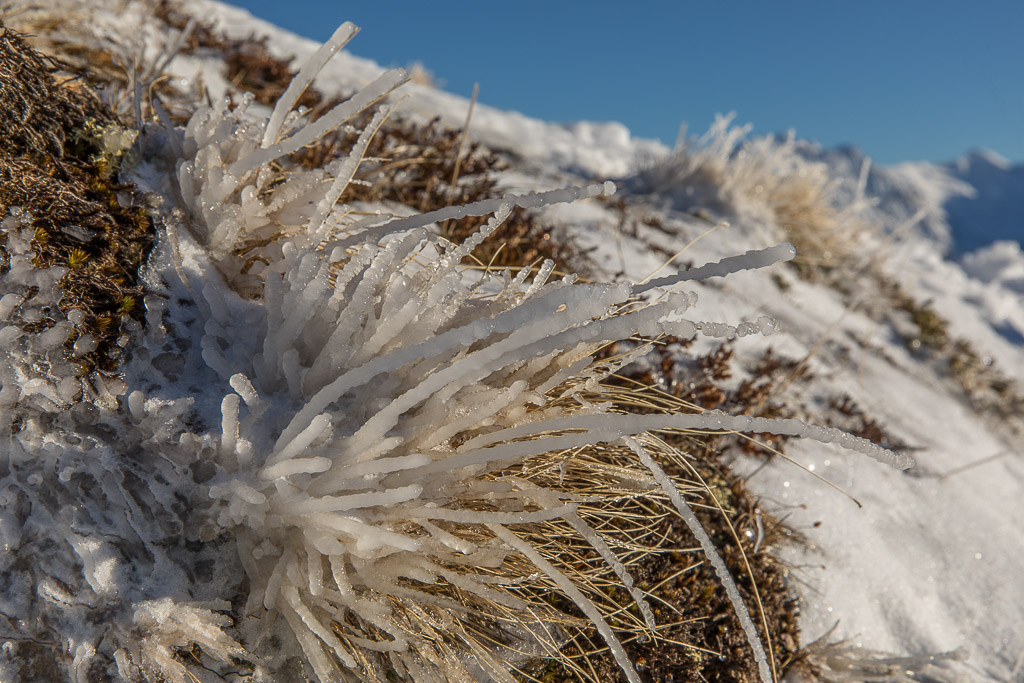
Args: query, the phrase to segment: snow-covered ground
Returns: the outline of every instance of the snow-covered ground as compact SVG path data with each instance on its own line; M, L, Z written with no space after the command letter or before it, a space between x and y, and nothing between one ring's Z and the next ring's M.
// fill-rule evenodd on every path
M769 339L749 338L737 343L744 353L771 346L796 359L810 354L817 383L851 396L894 435L915 447L916 468L901 473L836 448L810 442L790 442L788 455L858 498L864 507L791 464L777 459L768 465L738 455L735 464L771 511L808 539L806 545L778 549L793 565L792 577L801 591L804 643L825 635L865 650L915 657L956 652L955 658L938 661L933 680L1024 681L1024 451L1020 436L974 412L955 388L912 354L890 328L855 309L834 289L785 276L789 285L784 292L770 270L740 273L723 285L695 285L703 307L716 311L715 319L735 324L767 313L780 321L783 333ZM878 200L868 213L881 230L859 246L914 298L927 302L950 323L950 334L964 338L1005 373L1024 386L1024 257L1019 240L1024 233L1024 169L988 153L976 153L946 165L915 163L870 168L866 196ZM501 183L512 191L535 190L629 176L644 161L669 153L660 143L633 138L623 125L612 123L552 124L477 104L468 135L491 147L512 153L513 164ZM616 211L593 201L547 208L545 219L566 227L606 276L642 281L665 261L650 245L673 252L708 229L698 218L644 198L626 196L663 221L663 229L621 235ZM305 60L317 45L213 0L190 0L192 12L234 36L269 35L272 52ZM684 260L699 264L781 241L782 234L739 217L688 249ZM461 128L470 104L463 98L423 85L409 85L402 109ZM385 69L345 51L328 64L316 82L324 92L349 92L368 83ZM808 143L802 153L827 164L834 176L855 187L864 159L853 149L822 150ZM209 65L194 57L178 57L169 71L190 78L203 72L215 97L218 83Z

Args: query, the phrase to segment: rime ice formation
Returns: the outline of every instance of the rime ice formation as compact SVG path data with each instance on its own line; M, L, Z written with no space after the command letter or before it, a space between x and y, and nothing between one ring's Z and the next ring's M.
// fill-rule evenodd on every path
M412 217L362 216L337 203L388 108L380 106L347 155L315 171L290 168L287 155L370 109L405 79L401 70L390 71L313 123L291 108L322 66L355 32L347 23L309 60L268 117L248 105L200 107L184 129L146 130L147 146L175 157L169 169L159 159L143 160L147 173L167 172L178 206L164 212L160 243L149 265L148 329L134 331L124 378L77 378L60 349L75 321L62 321L43 334L27 335L18 326L55 301L60 269L31 269L23 217L3 218L11 264L0 289L0 409L5 430L0 518L4 612L21 638L41 639L67 654L69 674L80 681L97 665L128 679L139 673L181 681L190 675L175 651L197 647L204 665L224 673L247 661L258 673L273 676L299 651L319 680L508 680L512 650L551 651L567 618L539 597L539 590L561 590L594 623L630 681L640 680L606 617L563 563L531 542L530 524L560 524L589 542L641 604L645 599L593 523L601 492L584 496L562 477L521 473L530 462L601 444L635 450L632 468L654 497L668 496L692 526L696 519L641 440L648 429L773 430L841 444L903 468L910 463L861 439L792 421L740 418L719 414L632 416L572 396L596 392L615 364L594 359L606 342L661 335L738 337L775 330L767 318L737 326L683 319L696 297L664 289L686 280L770 265L794 255L788 244L742 255L637 287L550 279L552 264L500 274L464 268L461 261L499 226L515 206L537 206L612 193L610 184L503 198ZM494 214L478 234L461 245L447 245L429 227L449 217ZM770 679L765 654L733 583L704 536L697 532L740 614L765 681ZM649 302L639 295L656 287L665 295ZM657 629L652 611L642 606L648 629Z

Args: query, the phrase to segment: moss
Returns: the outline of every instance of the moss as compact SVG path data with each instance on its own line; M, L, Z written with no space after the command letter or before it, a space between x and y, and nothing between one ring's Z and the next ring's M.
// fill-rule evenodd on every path
M949 349L951 339L948 329L948 322L937 314L931 307L929 303L922 303L906 298L901 304L900 308L910 314L912 322L917 329L917 334L905 339L908 348L915 350L921 348L929 349L933 351L943 352Z
M827 404L831 412L829 416L829 423L851 434L866 439L887 449L901 451L910 450L911 446L889 433L881 422L871 417L848 395L843 394L830 397Z
M65 65L55 58L47 57L32 49L21 35L0 24L0 130L4 130L4 151L11 156L49 157L58 163L64 158L67 148L86 121L93 121L98 125L110 125L116 122L102 104L77 82L65 77L58 81L56 76Z
M773 283L778 287L780 291L784 293L788 292L791 288L791 284L783 277L777 273L772 273L770 277Z
M472 142L463 145L462 132L444 126L436 119L423 125L401 120L388 120L371 141L355 179L348 187L341 201L396 202L410 207L421 213L500 196L496 180L497 173L503 168L503 162L497 155ZM575 249L553 238L550 229L541 224L532 213L517 207L494 235L474 250L471 259L480 265L499 269L533 265L544 259L553 259L559 272L578 272L582 264ZM298 152L292 159L307 168L319 168L351 147L356 138L354 133L337 132ZM448 221L440 227L445 237L460 244L484 224L486 217L469 216L461 219ZM457 166L459 173L453 186Z
M75 134L75 143L84 147L82 155L87 156L102 178L108 179L115 175L138 138L138 131L112 123L104 124L90 118Z
M88 254L82 249L74 248L70 250L67 259L67 264L70 269L77 269L84 265L88 258Z
M86 370L114 370L120 349L115 342L120 333L122 316L142 317L136 306L123 307L126 297L134 301L143 294L137 273L154 242L154 229L147 211L121 202L133 196L134 187L116 182L116 174L137 134L121 125L113 114L77 80L62 71L67 65L34 51L19 34L0 26L0 124L5 131L5 146L0 152L0 216L18 207L32 217L34 262L40 269L59 265L69 269L59 284L64 293L57 306L63 315L76 308L86 314L65 346L70 354L74 336L91 333L100 341L95 351L78 359ZM25 329L29 332L40 332L57 323L57 312ZM0 260L7 259L0 244Z

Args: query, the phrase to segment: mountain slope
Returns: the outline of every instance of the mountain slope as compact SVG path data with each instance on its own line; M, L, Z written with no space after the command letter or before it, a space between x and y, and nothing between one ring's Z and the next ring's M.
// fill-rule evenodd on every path
M90 424L56 394L46 418L20 417L4 457L16 464L2 521L7 547L5 613L30 612L40 598L64 623L55 631L70 670L81 677L106 656L108 672L151 666L186 677L180 654L190 650L208 666L229 666L249 656L240 644L261 643L260 624L240 618L284 585L274 635L260 655L298 676L292 657L302 651L321 677L345 660L346 646L301 606L344 589L346 572L373 588L374 572L391 589L433 583L506 606L528 598L539 611L548 603L524 592L502 597L472 582L482 579L424 563L403 571L382 550L410 552L407 526L375 527L348 564L308 559L338 555L336 541L267 513L265 505L373 507L340 498L378 495L385 506L417 499L434 466L412 451L390 453L423 474L370 491L335 475L346 492L311 503L294 492L333 458L416 443L415 428L449 414L478 430L444 445L433 458L486 438L496 423L513 432L536 405L556 411L603 412L590 384L550 400L546 365L519 358L507 384L441 392L378 435L358 420L412 398L433 352L442 368L507 341L488 327L532 297L553 295L558 283L512 294L511 273L474 283L483 296L437 317L439 336L410 329L405 339L385 335L446 301L474 272L439 269L423 301L404 298L426 277L412 265L442 259L443 243L422 232L430 247L418 252L407 238L378 249L375 240L323 241L345 258L376 264L363 276L316 260L331 252L300 230L283 237L273 225L339 226L357 211L364 228L388 212L418 228L433 221L396 202L353 201L343 213L313 192L347 170L338 165L271 180L244 166L258 126L287 125L266 104L194 114L196 91L217 102L234 91L218 48L202 47L169 59L179 93L166 93L169 112L192 122L169 130L152 120L138 161L123 177L164 198L163 233L147 270L146 326L120 375L97 378L94 402L102 416ZM584 185L594 177L628 178L617 198L556 204L574 193L527 201L552 239L573 246L597 285L562 307L537 308L508 329L507 355L599 322L610 327L628 309L601 308L631 284L674 274L680 261L699 266L793 238L794 202L830 227L875 226L838 242L844 250L788 271L781 266L686 282L642 329L688 330L667 308L694 306L705 336L685 352L660 356L661 367L712 357L720 336L735 336L736 376L705 388L739 393L755 359L769 349L795 363L771 378L788 413L914 447L918 467L905 474L832 446L790 440L786 453L860 500L864 507L779 458L768 460L737 443L729 462L763 500L745 521L753 555L780 552L793 564L788 576L800 589L804 645L820 635L850 639L851 648L816 653L801 674L828 680L907 680L1001 680L1021 673L1024 628L1014 578L1024 554L1023 521L1016 499L1024 480L1012 379L1024 382L1024 306L1017 288L1019 248L993 247L964 258L966 268L944 256L968 227L984 223L988 235L1012 236L1019 171L978 155L955 167L912 164L870 170L861 194L856 189L864 161L855 150L821 150L803 142L755 141L717 152L713 140L672 192L630 192L639 164L676 163L659 144L634 139L618 124L555 125L477 105L468 132L470 138L504 154L496 188L516 193ZM366 305L343 323L370 347L395 352L422 341L424 367L386 376L328 419L294 406L326 389L311 371L358 370L374 356L330 359L331 288L351 275L351 300ZM447 517L425 517L411 538L447 558L468 554L490 568L500 543L530 557L496 515L486 537L452 526L473 514L536 515L554 499L500 490L484 477L465 489L487 494L460 507L436 492ZM183 7L228 36L266 35L269 53L305 62L318 47L225 5L197 0ZM380 67L342 51L319 72L315 84L328 97L348 95L384 74ZM464 123L469 102L426 86L411 86L409 101L398 104L413 123L439 118L458 130ZM357 601L350 604L365 628L343 636L399 643L411 627ZM38 551L49 582L28 583L14 558L50 525L64 535ZM829 179L823 186L778 185L782 197L764 197L751 178L778 178L778 162L797 176ZM176 34L140 11L147 38L136 46L154 62ZM130 604L130 618L109 638L93 614L104 604ZM806 540L801 546L763 534L762 511L780 516ZM510 651L480 652L466 675L500 677L501 658L518 661ZM425 680L442 659L395 656L406 677ZM248 174L253 192L221 192L221 162ZM564 462L528 476L554 489L579 473ZM30 239L20 222L4 216L11 250L28 259ZM89 20L110 32L127 31L125 18L99 3ZM130 474L121 474L120 451L104 451L119 429L129 435ZM272 444L265 469L250 481L237 473ZM700 204L679 202L694 177L704 183ZM633 466L645 446L628 442L616 463ZM444 643L444 608L431 613L434 642ZM46 383L19 376L19 392L44 394ZM261 586L252 606L236 599L244 583ZM238 529L246 578L224 528ZM236 242L233 226L257 224L254 239ZM485 423L464 422L483 406L499 405ZM68 584L103 598L94 604L69 595ZM170 553L160 541L177 533L189 541ZM544 362L571 367L578 359L557 354ZM358 522L378 524L387 517L377 509ZM382 280L386 261L407 264ZM78 428L89 448L64 439ZM574 194L593 197L610 189L600 185ZM519 564L515 582L537 580ZM720 425L753 424L741 414ZM215 505L208 520L188 515ZM658 362L641 365L657 381ZM392 103L380 82L369 89ZM285 552L303 532L306 546ZM28 367L15 353L5 363ZM504 211L499 200L480 212ZM733 223L706 233L721 218Z

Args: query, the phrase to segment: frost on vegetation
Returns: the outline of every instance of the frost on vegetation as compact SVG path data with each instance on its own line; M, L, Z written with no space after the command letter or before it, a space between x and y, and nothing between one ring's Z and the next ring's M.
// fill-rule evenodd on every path
M814 679L828 683L913 683L917 681L928 681L936 683L952 683L963 680L962 673L957 671L956 663L967 661L968 653L965 647L943 653L905 657L843 645L836 645L823 648L811 648L809 660L814 673Z
M379 107L346 156L312 172L289 165L288 155L373 106L405 78L392 70L314 122L291 110L302 90L356 29L347 23L311 59L267 118L246 107L200 107L185 127L166 131L180 213L166 216L167 232L151 263L151 321L119 388L98 380L75 406L52 417L67 367L36 379L25 374L56 337L48 332L3 347L3 417L10 427L0 520L5 546L3 612L22 638L43 638L74 657L68 668L77 677L99 663L129 679L139 673L188 680L180 651L199 651L203 666L223 673L244 664L271 677L285 665L273 643L301 654L318 680L511 680L510 668L528 654L551 657L582 623L596 627L630 681L639 681L617 631L657 636L658 624L631 576L623 542L599 527L615 514L611 502L636 499L649 508L675 510L691 525L719 574L754 649L762 680L771 679L766 655L735 585L662 463L683 455L657 446L652 430L771 430L840 444L902 468L909 460L842 432L799 423L714 413L631 415L602 396L601 382L618 364L594 356L608 342L665 335L734 337L774 331L768 318L734 325L689 317L697 296L672 288L697 276L721 276L793 257L789 245L756 251L641 287L551 279L553 264L496 273L463 267L462 260L518 206L532 207L612 193L610 183L497 199L400 218L338 203L387 107ZM25 232L15 216L3 223L12 264L2 286L35 278L51 287L59 276L25 268ZM430 225L460 215L492 215L483 229L461 246L442 241ZM640 604L640 620L617 608L600 586L618 584ZM176 352L190 364L183 381L152 381ZM574 544L588 547L605 561L602 570L583 570L567 551ZM575 603L585 620L560 611L548 598L553 590ZM15 621L27 614L58 615L67 628ZM3 296L0 306L7 316L27 314L25 302ZM652 301L642 295L654 286L662 295ZM33 572L14 559L32 556ZM34 306L50 296L41 284Z
M839 207L837 187L826 164L809 160L799 153L798 142L792 132L785 137L771 135L748 138L752 125L735 126L734 114L718 116L705 135L687 137L684 125L675 149L663 158L650 161L637 171L631 182L633 191L666 199L680 210L707 209L730 217L764 223L781 229L800 251L799 262L811 265L835 265L849 256L865 227L862 215L870 204L863 196L868 166L866 161L857 188L845 188L853 199Z
M182 156L175 177L188 224L225 275L237 286L247 273L249 281L258 284L265 265L279 261L284 244L306 249L325 245L353 209L334 206L354 174L372 136L389 112L388 106L380 107L347 156L328 164L325 168L306 172L282 174L271 165L338 128L377 102L408 78L402 69L389 70L363 89L311 123L291 109L328 58L343 46L357 30L348 22L302 68L266 121L256 120L248 111L253 99L249 96L233 111L203 106L191 117L180 142L173 142Z
M20 362L0 362L0 408L4 411L0 429L9 429L16 416L6 408L17 405L42 413L54 413L68 407L81 392L81 382L75 377L77 368L65 358L63 346L75 327L59 313L57 305L62 293L58 283L67 270L62 267L34 268L31 244L34 235L31 216L16 207L0 223L0 246L5 251L6 271L0 278L0 348L9 357L18 357Z

